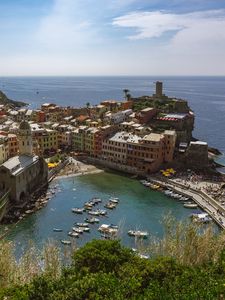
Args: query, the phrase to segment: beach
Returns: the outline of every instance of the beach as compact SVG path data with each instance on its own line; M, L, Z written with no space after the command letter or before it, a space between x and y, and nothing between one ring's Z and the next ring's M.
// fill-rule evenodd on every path
M83 162L72 157L69 157L69 161L67 165L59 171L59 173L54 177L58 179L60 178L64 178L78 176L90 174L95 174L99 173L104 172L104 170L100 168L90 164Z

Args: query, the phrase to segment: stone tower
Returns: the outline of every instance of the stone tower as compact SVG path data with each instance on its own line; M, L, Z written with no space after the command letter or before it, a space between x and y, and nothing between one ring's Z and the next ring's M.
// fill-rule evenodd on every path
M18 138L19 140L19 151L20 155L24 154L29 155L33 155L33 149L32 134L30 125L27 121L23 121L20 123L19 130Z

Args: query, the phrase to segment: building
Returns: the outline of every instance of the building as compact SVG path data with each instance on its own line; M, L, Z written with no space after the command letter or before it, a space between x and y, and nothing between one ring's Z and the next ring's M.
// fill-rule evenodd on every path
M104 140L102 146L102 154L101 158L108 162L120 164L128 166L140 173L145 174L149 174L158 171L163 163L172 161L175 147L176 139L176 135L175 131L165 131L163 134L153 133L148 134L143 137L129 132L121 131L123 132L118 132L109 138Z
M72 149L76 151L81 152L85 151L85 131L87 128L87 126L80 126L72 132Z
M8 134L8 143L9 157L12 157L18 155L19 151L19 146L18 139L16 134Z
M147 123L156 116L157 112L157 109L150 107L146 107L148 108L143 109L139 112L136 114L136 118L137 118L140 124L145 124Z
M0 164L1 164L7 160L9 156L8 138L8 137L4 135L0 135Z
M30 195L42 186L47 184L48 180L48 170L47 165L43 159L33 154L32 139L32 135L30 126L28 122L22 121L19 128L19 132L18 136L19 140L19 151L20 155L15 156L9 159L3 163L0 167L0 193L4 195L8 194L9 204L8 202L8 207L17 205L21 205L26 202L30 200Z

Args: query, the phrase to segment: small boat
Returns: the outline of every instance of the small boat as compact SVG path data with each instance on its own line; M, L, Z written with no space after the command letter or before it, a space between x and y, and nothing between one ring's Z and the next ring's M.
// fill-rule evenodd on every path
M148 255L146 255L138 253L138 256L141 258L145 259L149 259L151 257Z
M136 237L145 238L149 237L148 236L148 232L144 231L134 230L129 230L128 233L128 235Z
M61 240L61 243L65 245L71 245L71 241L67 240Z
M110 224L103 224L98 228L98 232L99 231L102 233L106 234L110 234L112 235L117 233L118 231L118 225L116 229L115 227L117 226L113 225L113 226Z
M186 204L185 202L183 206L186 208L196 208L199 206L195 203L191 202L187 202Z
M165 190L164 193L166 196L170 196L173 192L170 190Z
M72 227L72 230L77 233L80 234L82 234L84 230L82 229L85 227Z
M60 228L53 228L53 231L56 232L62 232L64 230Z
M93 197L95 198L92 198L91 202L92 202L96 204L98 204L102 202L101 198Z
M90 232L90 228L88 227L82 227L84 232Z
M104 207L110 209L114 209L116 206L116 204L111 202L107 202L109 203L106 203Z
M81 214L86 210L83 208L73 208L71 209L73 213Z
M107 211L105 210L100 209L99 211L100 215L104 215L103 216L107 214Z
M74 224L77 225L79 227L88 227L88 223L81 223L78 222Z
M99 223L100 220L98 218L92 217L91 218L87 218L86 217L85 222L93 224L95 223Z
M119 203L119 198L115 197L110 197L109 202L117 204Z
M93 206L93 204L85 204L84 207L84 209L88 210L92 210Z
M110 224L110 227L116 229L120 228L117 226L119 225Z
M98 216L100 215L100 213L97 209L96 211L89 211L88 213L89 215Z
M30 214L34 212L33 210L27 210L26 209L25 214Z
M79 234L73 231L69 231L68 233L68 237L69 236L77 238L79 237Z

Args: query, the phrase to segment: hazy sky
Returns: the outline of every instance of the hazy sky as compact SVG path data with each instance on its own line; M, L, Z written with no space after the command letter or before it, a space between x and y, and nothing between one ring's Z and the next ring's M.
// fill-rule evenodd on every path
M225 0L70 0L0 0L0 75L6 76L11 75L225 75Z

